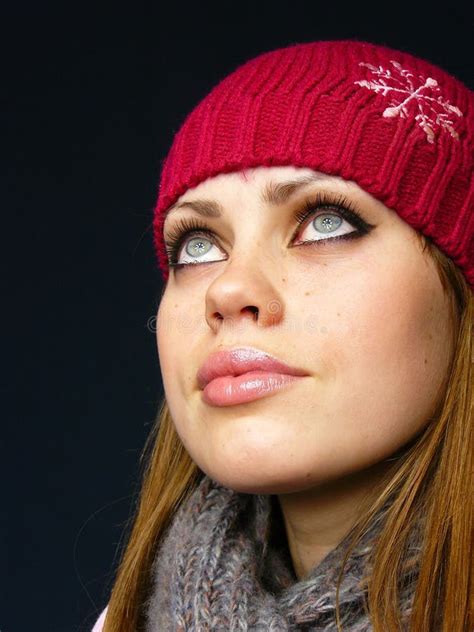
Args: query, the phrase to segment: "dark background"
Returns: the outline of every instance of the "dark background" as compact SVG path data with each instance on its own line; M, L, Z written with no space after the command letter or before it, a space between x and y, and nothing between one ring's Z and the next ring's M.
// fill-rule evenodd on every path
M175 133L189 110L222 78L246 60L266 50L305 41L346 38L366 39L412 52L444 67L473 89L473 14L467 3L447 6L381 3L369 10L359 6L312 2L204 3L106 5L68 2L3 2L0 15L2 143L5 159L2 182L2 308L3 358L2 401L6 403L2 436L3 491L0 554L1 581L0 632L89 632L108 598L116 565L119 544L139 488L139 457L163 393L152 321L161 295L161 277L155 265L150 229L160 167Z

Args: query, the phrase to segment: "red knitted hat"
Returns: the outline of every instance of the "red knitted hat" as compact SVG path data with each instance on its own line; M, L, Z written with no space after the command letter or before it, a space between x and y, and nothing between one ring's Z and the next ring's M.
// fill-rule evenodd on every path
M444 70L411 54L383 46L354 40L336 40L297 44L264 53L246 62L217 84L186 118L177 133L163 165L153 220L153 238L158 265L166 282L169 271L162 230L166 210L188 189L217 174L270 165L305 167L351 180L395 211L410 225L432 239L435 244L458 265L474 292L474 92Z

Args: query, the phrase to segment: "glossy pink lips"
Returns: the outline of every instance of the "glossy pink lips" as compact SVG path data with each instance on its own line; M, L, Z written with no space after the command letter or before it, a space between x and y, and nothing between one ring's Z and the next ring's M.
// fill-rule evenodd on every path
M265 397L283 388L304 376L308 375L305 371L291 366L260 350L249 347L243 347L226 351L220 351L210 355L198 371L197 378L199 388L203 390L203 400L210 405L219 406L227 406L244 403Z
M285 374L254 371L234 377L229 376L216 378L209 383L204 389L203 394L203 398L206 403L217 406L229 406L244 403L265 397L280 389L290 383L301 378Z

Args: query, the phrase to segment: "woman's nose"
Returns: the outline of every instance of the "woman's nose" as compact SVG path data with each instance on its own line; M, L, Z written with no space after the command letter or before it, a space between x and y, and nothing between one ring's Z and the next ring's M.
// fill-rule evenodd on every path
M279 324L284 317L284 303L281 294L270 276L266 274L262 266L256 266L254 261L252 265L234 265L230 262L223 271L210 285L206 293L206 320L210 328L215 331L224 326L239 326L246 320L250 319L256 322L258 326L265 327ZM273 264L271 268L275 272Z

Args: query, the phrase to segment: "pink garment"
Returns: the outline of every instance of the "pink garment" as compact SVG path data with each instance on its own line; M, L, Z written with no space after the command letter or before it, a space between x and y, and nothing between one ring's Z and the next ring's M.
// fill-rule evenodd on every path
M103 627L107 610L108 606L102 611L102 612L99 617L94 626L92 630L92 632L102 632Z

